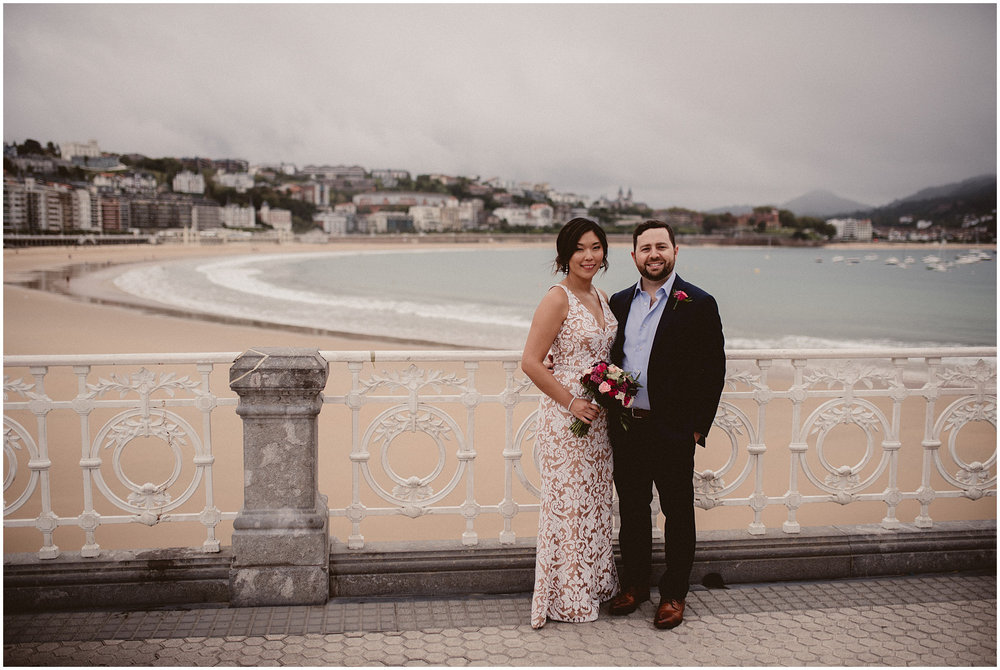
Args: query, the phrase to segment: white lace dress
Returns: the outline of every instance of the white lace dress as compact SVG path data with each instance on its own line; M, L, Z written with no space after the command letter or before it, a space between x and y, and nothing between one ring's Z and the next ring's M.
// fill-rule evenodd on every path
M573 417L548 396L542 395L535 442L542 480L531 625L539 629L548 619L571 622L596 621L601 602L610 599L618 590L619 586L612 545L612 500L613 496L612 453L607 433L606 412L602 411L585 436L577 438L569 429ZM584 370L596 362L608 359L618 324L605 300L599 296L605 323L603 330L591 313L568 288L559 284L569 298L569 310L551 349L555 365L553 372L557 379L577 396L584 396L579 380Z

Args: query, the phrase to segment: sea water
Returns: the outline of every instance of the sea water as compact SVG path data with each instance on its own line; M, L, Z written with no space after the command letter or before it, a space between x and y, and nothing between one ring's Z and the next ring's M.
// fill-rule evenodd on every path
M552 272L554 249L489 247L474 248L280 253L209 259L194 259L126 268L114 281L119 288L139 297L190 311L354 334L486 349L521 349L536 306L547 289L562 278ZM946 272L928 271L919 260L926 253L917 249L857 253L858 262L834 261L845 253L835 248L680 247L676 268L680 276L713 294L718 301L728 348L828 348L996 345L996 260L956 265ZM614 246L609 253L610 269L595 278L595 285L610 294L635 282L638 276L627 246ZM889 257L910 255L919 259L907 268L884 263ZM933 249L944 261L962 253Z

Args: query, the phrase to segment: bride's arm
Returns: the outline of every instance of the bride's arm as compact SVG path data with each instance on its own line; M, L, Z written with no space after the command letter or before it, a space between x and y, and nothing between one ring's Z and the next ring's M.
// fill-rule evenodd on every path
M597 408L585 398L575 400L572 392L560 383L545 365L544 361L568 313L568 298L563 290L550 290L543 298L534 315L522 355L521 368L537 388L563 407L570 405L569 410L574 416L588 423L596 417Z

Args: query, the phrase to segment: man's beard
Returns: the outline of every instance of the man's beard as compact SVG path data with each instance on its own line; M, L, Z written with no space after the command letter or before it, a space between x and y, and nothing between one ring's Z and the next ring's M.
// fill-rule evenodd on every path
M674 265L664 261L663 268L657 273L653 273L647 270L645 265L637 266L637 268L641 276L652 282L658 282L666 279L672 273Z

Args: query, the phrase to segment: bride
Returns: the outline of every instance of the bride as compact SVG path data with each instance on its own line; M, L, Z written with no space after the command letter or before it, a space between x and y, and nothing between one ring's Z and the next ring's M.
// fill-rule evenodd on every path
M535 444L542 480L531 626L540 629L548 619L571 622L596 621L601 602L611 598L619 589L612 544L612 453L608 438L606 412L586 397L579 382L584 370L599 361L607 361L618 325L604 294L592 285L593 276L607 267L608 242L602 227L586 218L573 218L558 233L556 266L566 277L548 290L535 312L522 356L522 369L541 392ZM591 426L586 434L579 438L569 429L574 417ZM551 353L553 365L551 371L544 362Z

